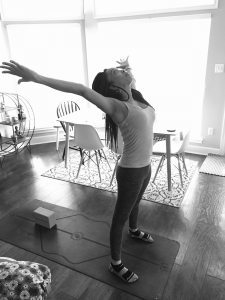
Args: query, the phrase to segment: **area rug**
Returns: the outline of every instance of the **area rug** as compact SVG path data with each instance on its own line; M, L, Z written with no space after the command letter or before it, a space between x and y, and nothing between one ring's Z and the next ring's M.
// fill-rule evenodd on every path
M74 183L88 186L112 192L117 192L117 184L115 176L111 186L110 183L117 157L112 151L107 148L104 149L111 168L111 171L105 160L101 158L100 167L102 181L100 182L98 171L96 165L92 162L81 167L81 170L78 178L76 178L80 157L78 152L69 156L68 168L65 168L65 163L63 162L52 168L43 174L41 175L43 176ZM185 160L188 172L187 176L184 171L182 175L183 181L183 187L181 186L179 174L177 167L177 159L172 156L171 164L172 176L171 191L168 191L167 178L167 174L166 163L158 174L154 183L151 182L153 178L161 156L152 156L151 162L152 168L152 177L148 186L143 196L143 200L155 202L168 205L179 208L183 199L197 166L198 162L187 159Z
M214 154L209 153L203 163L199 171L199 172L208 174L220 176L225 177L225 156L222 156Z
M128 229L127 226L124 231L122 258L125 265L139 275L139 280L132 284L128 284L109 272L108 267L110 259L109 233L110 229L111 219L101 219L73 210L41 201L37 200L32 200L0 219L0 239L6 242L41 256L72 269L82 273L137 297L148 300L162 299L163 294L176 258L180 246L178 242L152 234L154 241L153 243L148 243L135 239L130 238L127 233ZM49 229L36 224L35 225L33 213L39 207L43 207L55 212L57 221L57 225Z

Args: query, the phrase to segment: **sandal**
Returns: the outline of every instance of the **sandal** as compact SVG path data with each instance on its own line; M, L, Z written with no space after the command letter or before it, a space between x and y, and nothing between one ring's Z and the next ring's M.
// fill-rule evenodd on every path
M152 243L154 241L150 234L142 232L143 231L138 230L134 231L134 232L130 230L129 229L128 234L129 236L133 238L137 238L142 240L146 242Z
M138 280L138 276L134 273L130 271L126 268L124 266L122 263L118 265L113 265L112 262L109 266L109 270L114 274L120 277L120 278L128 283L132 283Z

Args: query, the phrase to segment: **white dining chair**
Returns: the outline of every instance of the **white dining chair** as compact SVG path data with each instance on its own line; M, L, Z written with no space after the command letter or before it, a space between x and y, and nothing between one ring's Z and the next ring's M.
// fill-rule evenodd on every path
M181 168L180 161L182 161L185 172L188 176L188 174L185 162L185 152L189 143L190 137L190 129L186 130L181 133L181 138L179 139L175 139L171 140L171 156L173 156L177 158L178 162L178 168L180 177L181 185L183 188L182 172ZM163 165L166 158L166 141L158 141L153 147L153 155L161 155L161 158L157 168L156 171L155 175L152 182L154 183L158 173L162 168Z
M59 118L71 113L78 111L80 108L76 102L70 100L68 101L63 101L58 105L57 110L57 117ZM66 135L66 126L64 122L60 122L61 125L55 125L54 128L56 128L57 132L56 139L56 150L58 150L59 146L59 129L62 127L65 133L65 137ZM70 127L70 131L69 136L70 134L70 139L74 137L74 126L71 125ZM80 152L82 150L76 145L70 145L69 148ZM62 157L63 161L65 157L65 146Z
M109 145L109 149L116 155L116 162L113 172L112 177L111 175L110 186L111 186L115 175L119 160L120 160L123 150L123 141L121 133L118 127L117 143L117 147L115 147L114 143L110 143Z
M93 126L89 125L80 124L76 124L74 130L74 141L77 146L81 149L81 156L76 178L78 178L81 167L81 165L88 161L90 162L91 161L95 163L98 169L99 177L101 183L101 178L100 167L99 167L101 159L105 159L108 165L110 170L111 170L111 168L106 156L104 150L103 151L104 146L97 132ZM94 159L95 156L95 161Z

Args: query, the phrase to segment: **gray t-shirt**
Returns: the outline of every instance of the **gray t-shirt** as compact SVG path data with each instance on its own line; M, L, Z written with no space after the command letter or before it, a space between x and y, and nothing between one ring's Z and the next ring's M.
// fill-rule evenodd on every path
M150 159L152 154L153 140L153 126L155 119L155 111L151 106L147 106L147 108L142 108L134 104L131 104L127 102L124 102L128 109L128 115L122 123L118 124L123 140L123 151L122 156L119 162L119 166L127 168L137 168L144 167L150 164Z

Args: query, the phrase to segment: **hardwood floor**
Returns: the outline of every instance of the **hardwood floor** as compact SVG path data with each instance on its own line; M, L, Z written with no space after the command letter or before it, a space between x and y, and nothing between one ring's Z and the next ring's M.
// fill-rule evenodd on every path
M178 209L142 200L140 207L140 220L139 225L158 235L173 239L180 243L180 249L165 290L162 300L220 300L225 299L225 200L225 178L199 173L197 169L180 208ZM55 143L32 146L32 156L25 150L18 156L7 157L4 161L3 167L0 171L0 217L28 201L33 199L37 199L84 212L99 217L112 216L116 198L116 194L83 186L43 177L40 175L60 162L63 150L61 143L59 152L55 151ZM78 299L87 300L91 299L98 300L138 300L139 298L130 295L80 273L6 243L0 241L0 256L8 256L20 260L32 260L43 263L49 266L52 272L52 292L49 299L71 300ZM187 154L186 156L199 162L198 170L206 156Z

